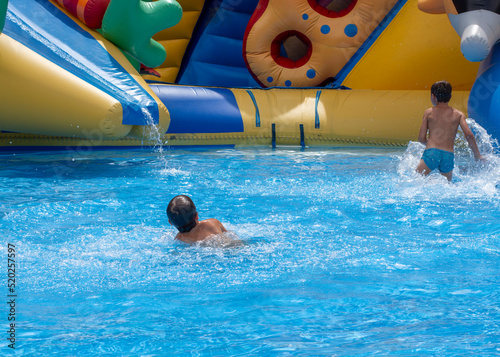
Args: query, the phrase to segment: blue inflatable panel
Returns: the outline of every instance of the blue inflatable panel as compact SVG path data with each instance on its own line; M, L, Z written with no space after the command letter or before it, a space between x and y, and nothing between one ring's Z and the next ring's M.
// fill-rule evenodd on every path
M159 112L157 103L143 87L139 85L131 75L100 45L98 41L55 6L47 0L9 0L8 9L4 31L5 34L62 68L111 96L120 102L123 108L123 125L150 125L152 120L155 125L159 123Z
M157 85L152 84L151 88L165 105L170 113L170 124L167 133L171 134L200 133L226 133L243 132L244 128L242 116L233 93L229 89L219 88L207 88L183 86Z
M500 42L497 42L494 46L489 55L481 64L476 80L471 90L468 103L468 116L472 118L485 129L491 135L498 140L500 140Z
M192 40L186 54L177 80L180 84L204 86L237 87L259 87L258 83L253 78L247 68L243 56L243 40L246 27L258 3L258 0L235 1L231 0L207 0Z

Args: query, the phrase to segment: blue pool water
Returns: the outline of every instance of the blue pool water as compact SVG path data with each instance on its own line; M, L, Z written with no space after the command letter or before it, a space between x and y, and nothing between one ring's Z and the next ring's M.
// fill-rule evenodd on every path
M6 299L6 264L8 242L16 246L16 355L29 356L454 356L491 356L500 354L500 298L498 278L500 274L500 159L485 137L479 144L490 160L484 165L469 164L470 153L459 144L455 179L451 185L437 174L425 179L413 173L423 147L411 142L408 149L251 149L98 151L4 155L0 155L0 211L2 294ZM191 195L202 219L216 217L233 233L190 247L174 240L175 232L166 220L165 209L170 199L179 193ZM0 354L11 354L7 339L7 305L1 311Z

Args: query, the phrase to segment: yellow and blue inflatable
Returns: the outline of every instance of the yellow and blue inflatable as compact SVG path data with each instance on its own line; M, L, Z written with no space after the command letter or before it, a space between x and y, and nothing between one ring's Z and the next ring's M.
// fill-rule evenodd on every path
M416 138L423 111L430 105L429 88L436 80L447 79L454 87L452 105L464 111L496 135L500 134L498 80L499 34L494 27L485 28L483 20L495 24L499 2L487 1L487 8L478 9L476 3L459 0L251 0L237 2L230 0L56 0L0 0L0 150L43 149L85 146L102 147L142 146L159 140L173 147L208 146L264 146L287 145L316 146L401 146Z

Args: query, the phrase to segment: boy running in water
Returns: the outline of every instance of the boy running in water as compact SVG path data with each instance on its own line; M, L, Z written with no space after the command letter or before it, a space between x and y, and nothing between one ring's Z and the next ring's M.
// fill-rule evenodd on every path
M462 112L448 105L451 98L452 89L451 84L446 81L440 81L433 84L431 88L431 101L434 107L427 109L424 113L423 119L418 138L419 142L424 143L426 147L421 160L416 169L417 172L427 176L434 168L438 170L451 182L454 165L454 148L455 138L460 125L467 141L477 160L484 160L480 153L474 136L467 124L465 116Z

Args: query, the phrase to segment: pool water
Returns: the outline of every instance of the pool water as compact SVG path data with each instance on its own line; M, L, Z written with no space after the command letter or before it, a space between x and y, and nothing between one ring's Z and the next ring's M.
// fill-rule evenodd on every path
M101 151L4 154L0 156L0 200L1 264L6 281L7 243L16 246L16 354L24 356L282 356L491 356L500 354L500 157L485 133L478 140L489 161L481 165L473 163L463 141L458 145L455 178L450 185L439 173L423 178L413 172L423 149L420 144L411 143L407 149L303 149L293 148ZM202 219L216 217L232 232L198 245L186 245L174 240L175 232L168 222L164 211L170 199L177 194L191 195ZM7 323L8 305L4 304L0 351L8 356ZM2 283L4 300L8 294L6 282Z

